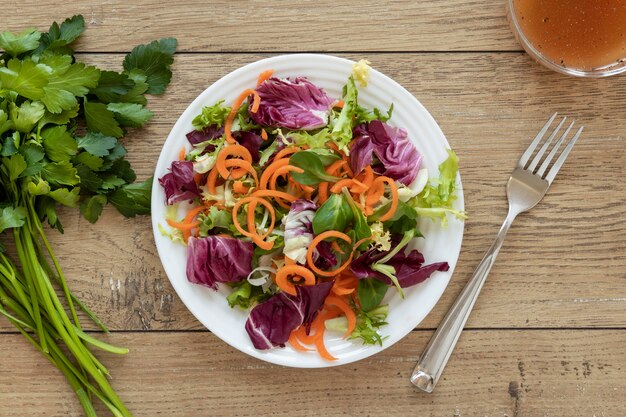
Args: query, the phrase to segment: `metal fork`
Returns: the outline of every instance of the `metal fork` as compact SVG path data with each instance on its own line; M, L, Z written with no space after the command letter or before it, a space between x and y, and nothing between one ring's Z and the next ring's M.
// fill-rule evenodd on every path
M521 213L531 209L543 198L565 160L583 131L582 126L569 141L549 170L548 168L576 122L572 122L544 157L568 117L564 117L543 143L532 160L530 158L539 145L557 116L556 112L542 128L519 160L507 183L507 192L509 207L508 214L493 243L449 311L440 324L417 363L410 380L418 388L429 393L433 391L452 352L477 298L503 244L506 234L515 218Z

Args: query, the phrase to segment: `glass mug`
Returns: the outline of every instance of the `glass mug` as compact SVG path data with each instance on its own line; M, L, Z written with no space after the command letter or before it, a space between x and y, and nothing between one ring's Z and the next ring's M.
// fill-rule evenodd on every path
M604 77L618 74L626 71L626 0L507 0L507 17L516 38L529 55L540 63L551 69L561 73L583 77Z

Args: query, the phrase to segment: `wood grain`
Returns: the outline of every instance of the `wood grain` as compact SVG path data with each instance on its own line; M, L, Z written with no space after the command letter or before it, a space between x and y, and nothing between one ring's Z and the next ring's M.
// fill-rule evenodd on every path
M436 327L494 237L506 212L504 185L515 162L550 112L563 109L588 127L583 138L575 148L544 201L539 206L516 221L467 326L472 328L501 327L626 327L626 195L623 117L626 89L619 78L603 80L580 80L549 73L521 54L350 54L348 58L368 57L373 65L400 82L430 109L460 157L466 207L469 213L461 256L455 274L441 301L420 327ZM55 247L75 292L114 329L137 330L176 329L201 329L201 325L188 313L169 284L155 250L149 218L125 219L110 209L96 225L89 224L71 209L63 213L66 235L53 234ZM131 161L142 179L151 174L164 140L179 114L203 89L231 70L266 55L183 55L176 58L173 83L165 96L152 98L150 104L157 116L146 129L131 133L127 141ZM105 67L116 67L123 58L119 55L85 55L84 60ZM0 320L0 329L11 330L10 324Z
M554 417L623 416L626 360L623 350L626 340L626 333L622 331L588 330L527 331L465 331L435 393L426 395L412 388L408 379L419 354L431 335L431 331L418 331L375 357L336 368L324 369L293 369L271 365L249 357L227 346L210 333L128 333L111 335L110 341L128 346L132 351L125 357L105 356L105 362L113 371L113 385L136 416L253 416L264 415L285 416L315 415L424 416L549 416ZM61 374L53 368L18 335L3 335L0 339L0 349L12 355L0 355L0 397L3 401L0 416L24 415L18 410L27 410L30 417L81 416L79 406Z
M135 45L170 36L178 38L181 51L203 52L238 51L409 51L483 50L520 50L519 45L514 40L505 17L504 2L471 0L423 1L398 0L388 2L292 0L270 3L261 0L243 1L209 1L187 0L164 3L157 0L134 2L119 0L90 0L78 2L49 2L8 0L3 3L3 28L18 31L30 26L47 30L53 19L60 21L75 14L84 14L88 29L77 45L80 51L117 52L128 51Z

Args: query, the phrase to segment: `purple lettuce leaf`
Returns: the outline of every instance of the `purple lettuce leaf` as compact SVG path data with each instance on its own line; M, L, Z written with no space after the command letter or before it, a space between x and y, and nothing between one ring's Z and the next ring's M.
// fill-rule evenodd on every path
M200 196L200 190L194 180L193 162L189 161L173 161L169 172L159 179L159 182L164 189L166 196L166 204L170 205L180 201L191 200Z
M191 237L188 242L188 249L186 269L187 277L190 282L206 286L213 289L217 289L217 283L236 282L246 279L252 270L252 262L254 246L252 242L245 242L239 239L209 236L205 238Z
M426 280L434 271L449 271L449 266L447 262L440 262L427 265L423 265L425 260L422 254L416 249L411 250L407 255L403 248L385 264L395 267L395 274L401 288L406 288L417 284ZM350 266L351 270L358 279L373 278L377 279L389 285L393 285L392 281L385 275L380 272L372 270L371 266L385 257L390 251L381 251L375 248L366 251L354 260ZM401 238L395 234L392 238L392 249L396 246Z
M279 346L283 348L292 331L302 325L309 325L313 320L322 306L332 287L333 282L326 282L310 286L296 286L297 295L295 297L283 292L278 293L266 301L255 306L251 311L245 326L247 332L255 348L260 350L264 350Z
M255 123L263 126L278 127L296 130L312 130L326 126L328 122L328 117L333 100L322 90L301 76L294 79L280 79L272 77L261 84L257 89L261 100L257 113L249 112L250 117Z
M193 130L186 134L187 139L191 145L196 145L203 142L221 137L224 133L224 128L222 127L219 128L215 125L211 125L206 127L201 130ZM214 150L215 146L212 145L208 146L213 148L208 150L210 152Z
M355 137L350 149L350 162L351 168L355 175L361 172L366 167L372 165L374 146L364 127L366 125L360 125L354 130L353 137Z
M422 156L408 138L406 130L393 127L379 120L374 120L366 124L363 124L354 129L355 140L351 148L351 164L352 168L356 174L366 166L371 164L373 153L381 163L373 166L374 171L381 175L387 176L408 186L416 177L421 165ZM352 155L354 151L356 155Z
M253 162L257 163L260 158L259 150L263 140L259 135L253 132L249 131L237 131L232 133L233 137L237 140L238 143L246 148L250 153L252 157Z

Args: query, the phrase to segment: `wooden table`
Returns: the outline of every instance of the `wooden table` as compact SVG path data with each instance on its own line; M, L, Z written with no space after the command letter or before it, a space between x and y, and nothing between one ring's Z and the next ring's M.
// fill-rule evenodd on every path
M125 358L102 355L112 371L114 386L137 416L291 415L548 416L623 416L626 409L626 166L625 144L626 84L623 76L600 80L571 78L548 71L531 61L514 40L506 22L503 1L463 0L370 2L304 1L128 1L116 0L73 2L10 0L2 5L2 29L47 28L51 21L82 13L89 27L77 45L80 60L118 70L124 55L136 44L167 36L177 36L180 45L168 94L149 100L156 117L144 130L132 133L125 142L141 179L151 175L161 147L173 123L194 97L219 78L244 64L279 53L312 51L371 61L373 66L401 83L430 110L459 156L467 209L470 215L458 265L449 287L432 313L407 337L379 355L347 366L322 370L299 370L270 365L236 351L205 330L183 306L165 276L155 249L149 218L125 219L109 208L94 227L70 210L63 217L66 235L55 235L54 242L73 289L114 331L106 339L132 349ZM494 237L506 210L504 184L518 156L547 117L556 110L576 117L588 128L542 204L516 222L435 393L429 395L414 390L407 380L421 351ZM4 319L0 321L0 416L80 416L80 406L63 378Z

